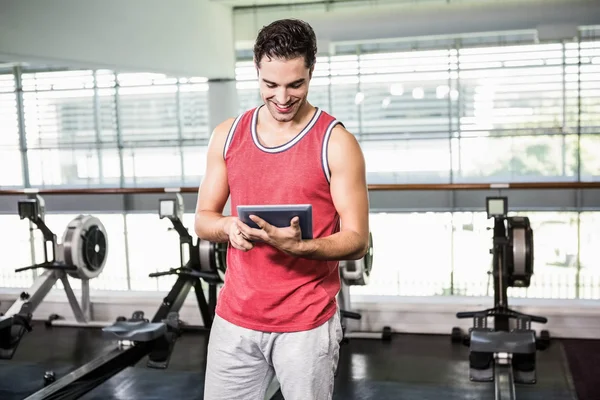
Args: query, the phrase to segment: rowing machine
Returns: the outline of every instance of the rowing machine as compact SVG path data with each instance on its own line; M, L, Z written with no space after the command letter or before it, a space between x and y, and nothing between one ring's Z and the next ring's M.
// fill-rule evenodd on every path
M536 383L536 350L543 350L548 346L549 336L548 331L542 331L541 339L536 338L535 331L531 329L531 322L544 323L548 320L544 317L521 313L508 308L507 287L529 287L534 266L533 233L528 217L508 217L508 203L506 197L488 197L486 206L488 218L494 218L492 255L493 259L492 273L494 282L494 307L486 310L457 313L457 318L473 318L473 327L469 329L469 335L465 337L459 327L453 328L451 341L469 346L470 380L481 382L494 382L496 400L516 399L515 383L532 384ZM488 327L488 318L493 318L493 328Z

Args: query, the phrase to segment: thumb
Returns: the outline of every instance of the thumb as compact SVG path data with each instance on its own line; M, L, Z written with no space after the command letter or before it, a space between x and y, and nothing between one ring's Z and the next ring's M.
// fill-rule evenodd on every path
M299 228L299 217L296 216L292 218L291 222L291 226L294 228Z

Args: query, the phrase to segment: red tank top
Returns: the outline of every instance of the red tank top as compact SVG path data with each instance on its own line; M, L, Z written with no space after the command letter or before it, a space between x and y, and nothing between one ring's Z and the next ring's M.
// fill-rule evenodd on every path
M329 236L339 230L339 216L334 206L330 193L327 157L327 143L333 127L340 122L320 109L316 109L314 116L302 131L286 144L273 148L264 147L259 141L256 129L259 107L242 114L236 118L228 134L224 149L230 192L231 215L237 216L237 205L280 204L312 204L314 238ZM220 292L216 311L219 316L237 325L250 329L269 332L287 332L313 329L326 321L337 311L336 296L340 288L338 262L306 259L287 255L271 246L263 243L256 243L252 250L244 252L229 246L225 282Z

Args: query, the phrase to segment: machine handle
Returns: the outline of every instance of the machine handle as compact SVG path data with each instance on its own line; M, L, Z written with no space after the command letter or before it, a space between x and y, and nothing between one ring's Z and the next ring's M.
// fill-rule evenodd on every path
M76 271L77 267L73 265L68 265L60 263L54 262L46 262L37 264L26 267L15 269L16 273L34 269L42 268L59 270Z
M547 318L538 316L531 316L530 314L529 318L530 317L532 322L543 323L547 323Z
M361 314L344 310L340 310L340 313L342 318L346 318L360 320L361 318Z
M149 274L149 278L150 276L151 278L163 276L175 274L177 273L178 269L172 269L168 271L167 271L152 273Z
M477 314L480 312L458 312L456 315L456 317L460 319L467 318L472 318Z

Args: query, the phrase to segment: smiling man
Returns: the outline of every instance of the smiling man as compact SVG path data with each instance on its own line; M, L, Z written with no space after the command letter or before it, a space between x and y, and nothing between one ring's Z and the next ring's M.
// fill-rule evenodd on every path
M209 340L204 400L262 400L272 379L276 374L285 400L330 400L332 396L342 334L336 296L340 288L338 264L340 260L358 259L364 256L368 248L369 208L364 158L358 142L334 117L309 103L307 99L317 53L316 37L310 25L302 21L286 19L273 22L259 32L254 49L254 56L263 104L217 126L209 144L206 173L199 189L196 213L195 231L200 238L215 242L229 242L225 283L221 291ZM277 228L256 217L252 217L260 229L252 228L240 221L236 214L237 205L256 205L311 204L313 209L313 239L302 239L298 218L291 219L289 227ZM223 209L230 195L232 216L223 217Z

